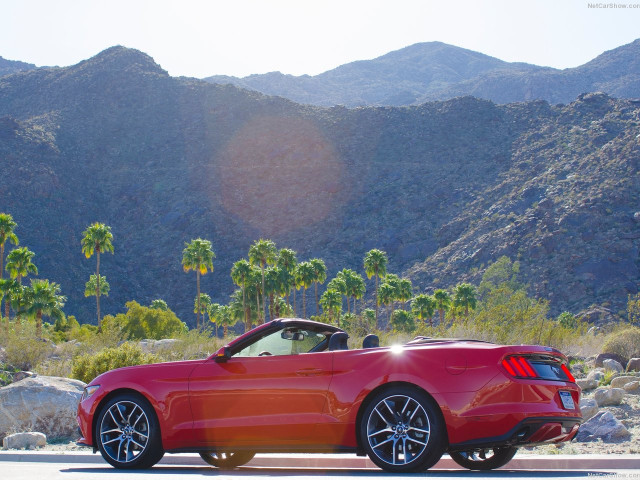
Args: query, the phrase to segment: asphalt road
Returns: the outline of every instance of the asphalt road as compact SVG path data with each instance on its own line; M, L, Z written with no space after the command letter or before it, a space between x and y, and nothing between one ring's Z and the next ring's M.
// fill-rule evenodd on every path
M264 480L340 479L345 478L370 479L444 478L449 479L532 479L554 479L567 480L604 478L617 479L640 479L640 469L607 468L550 470L506 468L490 472L473 472L465 470L436 468L420 474L400 475L392 475L377 469L363 468L314 468L292 467L251 466L225 471L202 465L171 463L160 464L149 470L137 471L127 471L117 470L103 463L92 463L68 461L62 457L51 461L14 461L0 460L0 478L8 480L123 480L132 478L170 480L177 479L207 477L223 479Z

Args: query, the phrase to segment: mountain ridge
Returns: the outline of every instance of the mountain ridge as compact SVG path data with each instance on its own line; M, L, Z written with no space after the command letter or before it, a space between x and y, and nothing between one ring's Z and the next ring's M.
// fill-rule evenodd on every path
M532 293L551 300L552 314L568 309L574 313L593 304L609 303L614 312L623 308L627 294L637 293L640 272L640 224L634 219L640 204L640 102L595 94L582 95L568 105L554 105L541 101L500 105L470 96L406 107L321 108L196 79L171 77L142 53L118 47L72 67L33 70L3 77L0 81L0 156L6 181L0 184L0 210L14 215L21 243L35 252L40 275L60 283L68 298L67 311L86 323L94 318L94 303L84 297L84 286L96 263L80 254L81 233L91 222L102 221L113 227L115 254L101 256L102 271L111 285L111 295L101 302L105 313L121 312L125 302L134 299L144 304L163 297L184 321L192 321L195 279L183 272L180 261L185 242L198 237L212 239L216 256L214 272L202 277L202 289L223 304L234 287L228 275L233 262L245 256L253 240L264 236L298 251L298 259L325 258L329 278L344 267L362 272L362 256L373 247L389 252L389 271L411 276L416 292L449 286L465 279L476 281L488 264L504 254L520 262L523 278ZM366 299L371 302L372 283Z
M212 76L204 79L213 83L229 83L270 95L282 96L297 102L325 106L341 104L351 107L369 105L382 105L397 106L418 104L428 101L445 100L459 96L470 95L500 103L508 103L540 99L555 103L569 103L582 93L603 91L617 97L630 98L640 97L640 39L605 52L583 65L562 70L519 62L506 62L478 52L438 42L428 42L415 44L370 60L359 60L313 76L304 75L298 77L274 72L246 77Z

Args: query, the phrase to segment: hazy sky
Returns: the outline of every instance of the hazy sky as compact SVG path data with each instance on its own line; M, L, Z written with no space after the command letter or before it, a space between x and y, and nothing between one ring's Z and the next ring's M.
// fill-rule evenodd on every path
M294 74L317 74L355 60L370 59L418 42L439 41L474 50L508 61L520 61L559 68L573 67L584 63L601 53L640 37L640 7L640 0L619 1L630 8L602 8L605 3L574 0L204 0L0 0L0 56L13 60L21 60L41 66L74 64L114 45L136 48L150 55L171 74L198 77L220 74L241 76L272 71ZM600 8L589 8L596 3Z

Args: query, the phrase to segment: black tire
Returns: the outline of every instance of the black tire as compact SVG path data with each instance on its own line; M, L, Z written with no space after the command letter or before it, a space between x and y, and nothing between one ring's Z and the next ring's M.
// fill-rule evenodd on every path
M513 447L499 447L501 448L480 449L456 452L450 452L450 456L456 463L465 468L472 470L491 470L499 468L507 464L514 456L519 448Z
M246 464L254 458L255 452L240 451L242 452L200 452L200 455L203 460L212 466L223 469L231 469Z
M384 470L394 473L421 472L427 470L438 462L444 451L446 440L444 424L437 405L426 393L407 387L391 387L376 394L367 404L360 421L359 432L362 443L370 459L378 466Z
M102 407L96 423L96 444L104 459L114 467L120 469L146 469L156 464L164 454L162 444L159 424L154 410L145 398L139 395L126 393L115 396Z

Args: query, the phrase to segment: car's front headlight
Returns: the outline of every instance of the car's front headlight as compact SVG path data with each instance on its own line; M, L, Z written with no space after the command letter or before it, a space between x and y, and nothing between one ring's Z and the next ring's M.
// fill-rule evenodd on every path
M100 387L100 385L90 385L84 387L82 396L81 401L86 399L92 396Z

